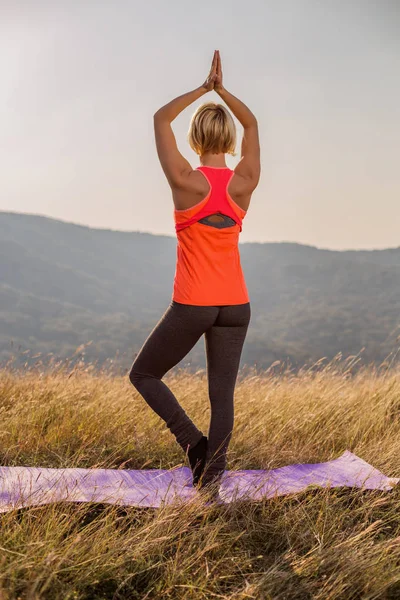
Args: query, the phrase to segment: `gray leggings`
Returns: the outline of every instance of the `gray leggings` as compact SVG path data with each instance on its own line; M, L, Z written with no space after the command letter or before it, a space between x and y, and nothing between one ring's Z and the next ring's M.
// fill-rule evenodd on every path
M190 419L171 391L161 379L167 372L184 358L204 333L207 364L208 390L211 407L211 417L208 435L207 470L208 476L219 475L226 469L226 453L232 435L234 420L234 393L242 349L251 317L250 303L221 306L203 306L183 304L172 300L165 312L146 340L134 361L129 374L130 381L143 397L150 407L164 420L184 452L198 443L203 434Z

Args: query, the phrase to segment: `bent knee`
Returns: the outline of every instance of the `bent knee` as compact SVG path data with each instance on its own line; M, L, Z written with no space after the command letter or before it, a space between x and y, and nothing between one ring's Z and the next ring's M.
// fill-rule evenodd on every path
M129 373L129 379L131 383L134 387L138 387L136 386L140 385L140 381L143 379L143 375L137 371L136 371L134 367L132 367Z
M148 373L145 374L140 372L133 366L132 367L129 373L129 379L133 386L137 388L140 387L141 383L146 380L150 378L153 379L161 379L155 375Z

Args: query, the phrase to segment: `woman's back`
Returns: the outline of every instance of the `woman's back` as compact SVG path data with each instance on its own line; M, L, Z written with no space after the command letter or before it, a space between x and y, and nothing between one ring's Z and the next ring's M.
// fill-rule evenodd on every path
M193 207L209 193L209 184L201 173L202 167L210 168L215 170L226 169L233 170L226 167L216 167L208 165L201 165L201 169L198 167L192 170L181 182L180 186L172 189L172 195L175 209L180 210L185 210ZM234 202L243 210L247 212L249 208L254 186L252 182L238 174L238 170L241 165L237 165L229 182L227 191Z
M208 192L205 197L189 208L174 210L175 227L178 240L177 257L172 299L181 303L202 306L217 306L243 304L249 302L249 296L241 266L238 241L246 211L235 202L228 191L228 187L235 174L232 169L206 166L201 166L196 169L201 172L208 184Z

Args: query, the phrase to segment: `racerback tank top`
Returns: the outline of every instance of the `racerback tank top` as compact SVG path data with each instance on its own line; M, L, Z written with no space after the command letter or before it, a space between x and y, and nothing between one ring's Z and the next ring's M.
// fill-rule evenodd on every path
M216 306L242 304L250 301L241 265L238 243L239 234L242 230L242 221L247 212L234 202L227 190L235 171L227 167L211 167L201 165L195 169L202 172L211 187L206 197L191 208L182 210L174 209L174 217L177 240L177 256L172 297L175 302L203 306ZM219 214L219 222L209 216Z

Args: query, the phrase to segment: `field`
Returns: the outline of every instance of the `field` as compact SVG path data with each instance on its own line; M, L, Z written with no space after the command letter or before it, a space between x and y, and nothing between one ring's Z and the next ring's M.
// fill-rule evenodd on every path
M400 490L398 486L389 492L348 489L310 489L300 494L257 502L239 502L224 506L206 505L202 498L179 509L171 506L160 509L121 507L103 504L63 502L0 514L0 599L174 599L244 599L303 600L400 599ZM293 373L288 369L239 374L235 396L235 426L228 454L228 469L267 469L300 462L319 462L336 458L347 448L389 476L400 477L400 370L367 366L352 373L352 361L338 359ZM0 464L52 467L169 468L188 463L172 435L130 384L128 376L115 376L83 363L71 369L60 363L50 370L41 370L40 363L22 372L6 366L0 371ZM164 379L198 426L207 434L209 414L205 371L190 375L181 369L168 373Z

